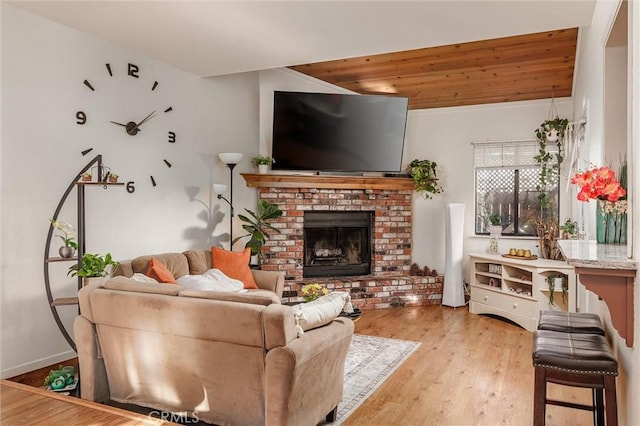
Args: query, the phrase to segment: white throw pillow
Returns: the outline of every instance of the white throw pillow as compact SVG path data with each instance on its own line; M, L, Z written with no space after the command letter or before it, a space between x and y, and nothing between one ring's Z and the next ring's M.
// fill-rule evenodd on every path
M299 338L305 331L322 326L331 322L341 313L350 300L349 293L345 292L333 292L327 295L322 296L311 302L298 304L293 306L296 325L296 330Z
M201 275L186 275L176 279L178 284L185 289L194 290L225 292L245 292L243 282L229 277L219 270L214 268L207 271Z

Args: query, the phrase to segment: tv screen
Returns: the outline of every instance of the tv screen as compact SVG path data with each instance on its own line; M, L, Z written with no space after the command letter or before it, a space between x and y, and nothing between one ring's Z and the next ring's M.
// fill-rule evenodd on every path
M336 171L345 172L400 172L402 165L402 157L408 105L408 98L391 96L311 93L274 91L274 102L272 155L275 160L274 170Z

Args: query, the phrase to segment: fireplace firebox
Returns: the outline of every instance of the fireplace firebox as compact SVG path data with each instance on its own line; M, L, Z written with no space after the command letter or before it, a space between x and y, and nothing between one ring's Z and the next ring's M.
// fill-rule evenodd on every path
M371 271L371 237L373 217L372 212L366 211L342 212L324 212L310 211L304 213L303 237L304 243L304 255L303 278L318 277L369 275Z

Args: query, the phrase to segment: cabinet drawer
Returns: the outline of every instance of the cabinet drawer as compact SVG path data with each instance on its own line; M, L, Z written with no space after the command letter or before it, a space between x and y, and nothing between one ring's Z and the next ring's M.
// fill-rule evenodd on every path
M536 303L534 300L530 300L508 294L503 292L493 291L473 286L471 292L471 299L474 301L495 307L502 310L515 313L522 316L533 317L536 309Z

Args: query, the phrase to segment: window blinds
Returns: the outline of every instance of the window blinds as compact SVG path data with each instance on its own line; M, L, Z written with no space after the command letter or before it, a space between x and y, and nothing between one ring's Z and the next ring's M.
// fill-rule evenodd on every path
M481 168L508 168L512 169L523 168L529 168L539 166L534 158L539 152L539 144L537 140L524 140L522 141L484 142L474 143L474 166L476 169ZM552 154L556 153L558 149L555 144L546 144L546 151Z

